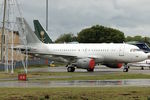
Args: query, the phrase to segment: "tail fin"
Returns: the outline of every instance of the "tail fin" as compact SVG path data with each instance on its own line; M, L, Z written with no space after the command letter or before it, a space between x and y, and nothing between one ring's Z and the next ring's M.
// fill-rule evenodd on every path
M24 18L17 17L16 20L19 33L19 37L20 39L22 44L27 45L25 44L37 43L41 43L41 41L40 41L32 30L31 28Z
M38 20L34 20L33 23L34 23L35 33L37 35L38 39L42 41L44 43L48 43L46 44L50 43L54 43L52 41L42 26Z

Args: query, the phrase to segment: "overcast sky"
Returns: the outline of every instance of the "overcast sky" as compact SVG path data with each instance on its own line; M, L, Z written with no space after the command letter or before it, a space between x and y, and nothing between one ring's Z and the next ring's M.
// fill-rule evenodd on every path
M138 35L149 36L150 30L150 20L149 22L150 16L150 0L49 0L49 33L50 37L54 40L60 35L64 33L67 33L71 32L75 34L81 31L81 29L85 28L90 27L93 25L98 25L96 24L103 25L109 27L117 28L125 33L125 35L132 35L130 36ZM33 19L39 19L42 24L45 28L45 6L46 0L18 0L18 1L22 6L22 10L23 15L31 26L33 27ZM3 0L0 0L1 4Z

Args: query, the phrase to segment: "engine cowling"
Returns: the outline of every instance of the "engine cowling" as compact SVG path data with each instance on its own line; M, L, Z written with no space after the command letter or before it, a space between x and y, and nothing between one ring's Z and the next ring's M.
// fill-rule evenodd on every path
M78 59L76 64L77 66L77 68L87 69L92 70L95 68L95 60L93 59L87 58L83 58L85 59Z
M106 66L110 68L120 68L124 65L121 63L115 63L117 64L113 63L111 64L103 64Z

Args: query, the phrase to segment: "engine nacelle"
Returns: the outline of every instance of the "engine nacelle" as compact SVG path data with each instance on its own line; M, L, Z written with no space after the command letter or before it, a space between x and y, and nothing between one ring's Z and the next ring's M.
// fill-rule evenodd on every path
M83 58L85 59L81 59L77 60L77 64L76 62L77 68L88 69L93 70L95 66L95 60L93 59L87 58Z
M113 63L111 64L103 64L106 66L110 68L120 68L124 65L121 63L115 63L117 64Z

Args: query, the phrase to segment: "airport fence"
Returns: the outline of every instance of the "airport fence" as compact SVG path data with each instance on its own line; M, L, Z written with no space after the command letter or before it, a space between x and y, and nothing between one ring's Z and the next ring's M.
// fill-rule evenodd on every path
M51 60L47 59L34 59L32 60L28 60L27 62L28 66L39 65L49 65L51 62ZM14 68L23 68L23 64L22 61L14 61ZM6 68L4 64L0 64L0 71L4 71L5 69ZM11 63L9 63L8 66L9 69L11 69Z

